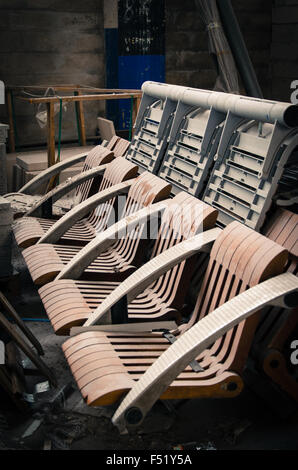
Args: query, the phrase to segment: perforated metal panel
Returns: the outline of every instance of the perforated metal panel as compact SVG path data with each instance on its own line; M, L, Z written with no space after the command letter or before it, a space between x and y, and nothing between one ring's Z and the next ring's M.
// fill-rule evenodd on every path
M256 121L251 121L240 125L235 133L231 131L227 122L221 141L227 143L226 148L220 144L215 165L202 200L219 210L218 222L219 226L225 226L232 221L237 220L258 231L262 227L266 214L272 202L272 198L277 190L278 184L288 159L298 142L297 130L291 130L277 124L261 124Z

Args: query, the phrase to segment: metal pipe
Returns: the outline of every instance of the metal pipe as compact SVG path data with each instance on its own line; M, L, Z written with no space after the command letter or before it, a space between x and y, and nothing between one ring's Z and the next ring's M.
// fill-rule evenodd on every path
M182 86L156 82L151 81L147 81L143 83L141 88L143 93L152 97L161 99L165 100L166 98L170 99L174 101L178 101L187 87Z
M212 91L188 88L184 92L181 101L186 104L199 107L210 108L212 107L216 110L223 113L231 112L244 118L273 123L278 122L282 125L288 127L294 127L298 126L298 106L292 104L238 95Z
M253 97L262 98L263 96L261 89L250 58L236 17L230 0L217 0L217 4L224 30L242 79L246 91L248 95Z

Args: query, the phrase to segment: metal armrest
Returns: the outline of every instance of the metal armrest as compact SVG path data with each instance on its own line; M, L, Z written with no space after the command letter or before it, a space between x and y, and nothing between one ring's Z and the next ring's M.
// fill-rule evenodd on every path
M64 182L60 184L47 193L37 201L34 205L26 214L27 217L34 216L42 216L42 212L47 203L50 202L51 205L68 193L73 189L86 181L91 179L104 173L108 165L101 165L91 169L79 174Z
M99 193L92 196L75 207L57 221L37 243L56 243L75 223L99 205L121 194L127 193L131 185L136 180L132 179L115 185L103 190Z
M85 160L88 152L84 152L86 153L81 153L68 159L58 163L48 168L41 172L27 183L21 188L19 189L18 193L22 193L32 195L35 190L44 182L48 180L53 176L57 175L63 170Z
M124 399L114 415L112 421L120 430L124 430L128 426L136 426L140 424L147 413L167 388L186 367L193 360L208 347L232 328L259 310L268 305L277 305L286 308L292 308L298 306L298 278L289 272L268 280L240 294L212 312L178 338L147 370L134 386Z
M158 278L174 266L185 260L200 251L209 251L213 243L221 231L219 228L214 228L182 242L168 249L145 264L126 279L108 296L103 301L99 307L91 314L83 326L88 326L100 323L110 323L110 309L125 296L127 299L127 303L130 303L138 294L142 292Z
M124 218L111 226L103 232L97 235L94 239L81 249L59 274L55 279L78 279L84 271L100 254L108 249L118 239L133 231L138 226L144 223L149 219L164 210L167 206L166 202L160 202L144 208L139 211Z

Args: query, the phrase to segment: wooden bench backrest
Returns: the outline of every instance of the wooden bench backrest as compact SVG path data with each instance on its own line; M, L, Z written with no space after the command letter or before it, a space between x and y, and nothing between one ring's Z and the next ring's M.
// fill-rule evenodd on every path
M126 202L121 217L125 217L145 207L163 200L170 196L171 189L171 185L167 182L149 172L146 171L136 178L128 193ZM113 245L113 249L117 251L120 255L124 255L128 259L131 255L137 263L136 255L136 251L139 245L140 239L143 233L144 225L132 231L129 237L125 236L123 237ZM143 258L143 252L142 255L142 260Z
M83 172L104 164L110 163L114 159L114 155L111 150L104 147L98 145L91 150L88 154L85 160L82 171ZM100 179L96 178L96 182L94 178L83 183L77 187L75 192L76 198L79 202L86 200L90 193L92 186L96 183L98 187L100 183Z
M297 324L298 308L291 311L276 307L268 307L262 311L261 318L256 331L254 342L254 354L259 355L259 361L263 359L270 348L274 348L282 351L283 345ZM289 253L288 261L283 270L293 273L298 276L298 215L284 209L278 208L272 216L264 228L264 234L270 239L287 249Z
M115 135L110 141L106 147L98 145L91 150L88 154L84 163L83 168L83 172L101 165L106 164L111 162L114 158L123 157L126 152L130 142ZM101 181L101 177L98 177L87 181L78 186L76 190L76 197L80 203L81 202L92 195L97 192L99 186Z
M181 192L170 201L168 206L163 215L159 232L152 254L152 258L169 248L177 244L182 241L190 238L201 231L210 229L215 226L217 215L217 210L185 192ZM196 262L196 258L192 258L187 261L181 263L171 269L150 286L151 290L159 295L160 299L170 303L175 308L179 310L182 306Z
M223 231L217 239L210 254L210 258L198 297L194 312L188 326L192 324L232 298L251 287L265 280L282 272L288 258L288 253L284 248L251 229L237 222L232 222ZM256 314L249 319L234 328L216 342L209 350L209 357L216 356L217 365L222 363L222 367L237 372L241 372L248 354L258 320L258 315Z
M123 158L118 158L110 162L108 166L103 175L99 188L99 192L117 184L136 177L137 175L138 169L137 165L134 164ZM105 203L101 204L95 209L91 212L88 218L89 223L98 229L105 226L108 220L115 202L115 197Z

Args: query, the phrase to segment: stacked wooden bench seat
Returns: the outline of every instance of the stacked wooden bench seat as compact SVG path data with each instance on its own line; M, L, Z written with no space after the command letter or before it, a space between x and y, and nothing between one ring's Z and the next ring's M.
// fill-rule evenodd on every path
M86 178L90 179L91 175L86 170L86 176L80 175L70 184L65 184L60 188L56 188L39 201L27 214L30 218L23 221L16 225L15 234L17 242L21 247L26 247L31 245L37 241L53 224L49 219L45 220L34 220L30 216L39 215L44 210L48 210L48 203L52 204L56 199L77 185L80 194L83 186L79 184L82 179ZM158 85L154 91L149 97L144 93L137 118L136 130L134 140L135 141L139 135L139 151L143 152L142 147L144 144L145 134L152 137L152 130L146 130L151 120L148 116L148 108L155 109L156 103L162 102L164 105L159 114L161 122L171 120L178 100L168 99L168 96L172 95L174 90L178 96L185 88L165 85ZM127 141L124 141L117 136L113 139L114 145L110 144L116 157L125 151L125 159L133 163L139 160L133 157L131 150L127 145ZM151 173L156 174L159 167L159 161L163 154L164 149L164 145L157 147L158 154L152 155L152 164L147 166ZM60 165L64 165L64 162L45 171L43 175L36 178L43 179L57 173ZM119 169L115 171L116 165L112 166L110 170L110 175L114 173L120 175L126 163L118 161ZM97 166L103 162L98 162L95 171L92 175L100 176L109 168ZM77 204L86 199L88 191L84 190L84 199L77 196ZM109 145L106 147L100 147L100 152L106 154ZM91 182L84 182L84 187L90 190ZM32 232L36 232L35 235L30 236L30 224L32 224ZM99 190L100 191L105 187L102 181ZM93 189L92 193L98 192L98 187ZM76 160L83 157L74 157L75 162ZM83 235L85 227L81 227ZM98 152L95 148L91 153ZM92 155L89 160L93 162ZM110 154L110 160L114 156ZM168 100L172 104L167 104ZM138 168L135 163L134 168ZM131 174L130 178L134 177Z
M202 194L202 200L219 211L218 225L224 228L223 232L203 233L190 247L187 240L160 252L154 251L154 258L122 282L97 280L109 274L109 269L87 282L80 278L95 275L98 250L105 246L107 233L92 241L79 254L79 249L57 263L59 273L57 280L39 290L56 332L67 333L72 325L79 325L86 320L82 328L86 332L70 339L64 348L68 360L84 396L90 404L109 404L131 388L135 388L134 383L146 370L159 356L161 351L168 349L168 341L177 335L177 342L194 329L196 337L198 320L242 291L282 271L286 260L286 250L243 225L259 231L263 225L284 168L298 143L296 115L292 105L199 90L175 88L180 98L169 135L168 150L162 163L159 155L154 161L160 163L160 175L176 189L172 192L180 196L183 185L195 195ZM167 384L174 383L162 397L219 396L235 396L242 388L241 372L257 325L256 316L241 324L242 315L252 314L249 306L233 319L240 326L228 332L231 323L220 324L220 332L228 333L209 350L202 349L202 365L208 364L206 373L193 364L191 368L191 376L187 376L188 368L176 382L177 373ZM170 296L167 285L171 285L172 299L176 296L175 287L184 282L182 276L174 286L175 260L180 267L186 258L193 261L201 246L210 246L216 234L219 238L216 244L220 259L213 252L202 289L204 300L195 310L187 325L178 325L169 333L149 333L144 325L139 326L147 333L130 333L131 324L94 327L98 323L111 321L113 316L124 311L124 321L148 320L154 311L158 312L156 318L167 319L168 304L164 305L164 294ZM135 143L132 161L144 158L143 135L150 140L154 118L159 119L159 131L167 121L163 117L173 104L168 96L162 103L158 111L153 107L142 122L139 138ZM291 293L298 285L290 272L271 284L283 299L288 289ZM202 158L188 178L183 178L186 168L182 161L193 164L190 153L195 161L195 154ZM264 287L257 291L258 310L262 307L258 292L270 302L270 288ZM197 119L201 134L192 136L193 119ZM61 296L66 285L69 290L63 300L55 302L55 295ZM250 299L255 312L254 299L243 292L241 299ZM122 229L127 222L120 223L109 234ZM122 411L115 416L115 423L124 419ZM78 364L79 374L70 357L73 353ZM94 353L94 370L87 363ZM129 397L124 406L125 410L132 408ZM41 239L40 250L43 242L52 241L47 235ZM195 150L191 136L200 142ZM157 297L152 296L152 286L156 286ZM188 115L189 121L179 121L184 114ZM116 366L112 371L105 358ZM50 280L46 271L42 283ZM135 354L141 347L141 361ZM97 351L104 351L104 358L97 356ZM72 305L69 300L73 295L76 301ZM180 349L182 363L186 359ZM236 305L241 307L241 302L235 301ZM111 330L103 333L103 327ZM210 173L208 185L205 180ZM178 323L182 320L176 316Z
M114 243L112 235L109 240L113 247L106 251L106 246L100 238L86 248L58 275L56 280L39 289L39 293L56 334L68 334L71 327L75 325L82 325L94 311L98 311L101 305L108 296L117 296L117 288L121 290L123 286L120 282L116 282L116 275L109 276L112 282L107 281L108 267L108 259L114 257L119 245ZM113 318L113 323L124 323L128 321L143 321L176 319L177 323L182 321L180 311L183 306L194 267L194 259L176 266L164 275L152 282L150 286L129 305L127 314L123 318L119 315ZM184 192L180 192L176 197L167 201L162 205L163 211L160 230L152 252L151 259L153 259L161 253L200 232L211 229L215 225L217 214L216 210ZM91 282L74 279L92 274L99 280ZM106 257L107 261L102 276L100 276L100 261ZM122 246L128 245L131 234L128 232L125 238L120 242ZM215 236L210 232L210 239ZM132 265L132 260L125 262ZM136 287L132 281L131 288ZM146 259L143 253L143 264ZM99 251L104 247L104 252Z
M31 215L33 207L35 213L39 210L40 213L46 212L48 216L53 214L58 217L57 211L52 207L54 203L74 188L75 188L75 198L76 203L85 199L92 194L89 190L96 187L91 170L102 164L109 163L113 158L123 156L126 152L130 142L117 136L116 136L104 147L100 144L87 153L84 152L62 161L41 172L26 184L16 193L9 193L4 196L10 201L14 213L14 217L18 218L24 215ZM76 176L57 186L57 181L61 172L66 169L80 162L84 162L81 174ZM41 185L48 183L48 189L43 196L38 194ZM67 211L68 207L61 205ZM82 176L84 173L85 181ZM50 190L54 186L54 190ZM61 216L61 209L59 213Z
M170 184L147 172L135 178L109 187L109 180L102 180L105 184L103 191L84 202L85 206L79 206L62 219L42 238L39 243L23 251L23 255L33 280L37 284L41 285L55 278L64 267L68 263L81 252L82 244L93 239L95 243L100 233L106 229L113 208L117 203L117 196L127 195L126 201L121 217L131 217L137 211L167 198L171 189ZM100 256L96 257L91 267L86 273L87 279L95 277L100 279L113 280L120 280L124 278L139 264L141 254L146 247L148 240L142 238L142 228L136 234L128 239L121 239L117 242L110 237L109 241L112 247ZM134 176L137 167L129 161L121 159L121 165L127 167L129 171L125 173L126 177ZM119 173L119 163L114 160L106 171L115 179ZM81 217L82 211L89 212L95 206L87 220L81 219L74 226L72 216ZM85 236L82 236L82 223L86 223ZM50 244L45 241L60 243L64 244Z
M173 174L180 174L182 157L187 160L196 155L200 161L193 176L193 184L188 185L188 190L196 195L202 193L208 171L213 167L210 162L216 154L216 163L203 194L203 200L219 211L217 224L223 227L235 219L259 231L262 226L271 203L271 198L278 186L278 181L283 167L298 142L297 132L291 128L285 117L291 105L259 100L254 100L254 111L244 109L241 100L251 105L249 98L191 89L185 89L178 104L172 128L180 131L170 132L170 142L160 174L164 174L164 179L169 182L175 180L175 191L179 193L179 188L183 184L174 178ZM57 265L69 262L77 255L78 249L69 250L66 257L61 247L55 247ZM194 147L190 150L191 131L195 123L201 130L201 137L195 136L200 143L195 153ZM57 238L46 235L40 239L40 244L55 243ZM83 274L92 278L91 272L97 270L90 268ZM50 280L52 275L44 270L44 279ZM228 117L223 128L223 117L228 111ZM191 106L192 110L186 122L187 111ZM30 253L30 258L35 252L35 248L24 254ZM39 255L40 268L45 263ZM239 111L234 101L241 103ZM193 107L198 109L194 115ZM229 110L229 106L233 109L233 114ZM260 135L260 123L263 129ZM250 119L254 114L257 119ZM42 247L37 250L42 253ZM35 274L32 279L37 280ZM205 161L206 170L202 161ZM97 279L94 273L93 280Z
M298 402L298 383L297 368L290 360L292 352L291 345L293 341L297 340L298 312L297 308L291 310L280 307L272 307L263 310L260 320L254 339L252 351L252 356L260 373L264 373L276 386L294 400ZM286 248L289 254L288 261L285 267L285 271L297 276L298 272L298 215L288 210L277 208L268 221L264 230L265 235L285 248Z
M296 277L288 273L276 278L276 282L251 292L246 290L281 273L287 261L287 251L267 238L244 226L234 222L218 234L210 254L210 259L197 300L194 311L188 323L179 326L170 332L147 331L142 324L143 332L129 333L129 325L121 334L120 325L116 325L108 331L97 331L95 314L85 324L87 331L73 336L63 344L63 350L76 381L87 404L95 406L101 406L116 402L131 390L114 416L114 423L120 426L138 424L155 401L160 397L164 399L210 397L234 397L244 388L241 375L258 320L257 313L244 322L243 312L255 313L267 302L288 292L298 292L298 281ZM181 260L181 243L171 251L172 258ZM205 246L201 235L196 237L198 243L197 248ZM189 249L193 254L195 240Z
M67 213L58 222L54 219L31 217L24 217L16 222L13 229L16 241L21 248L25 248L34 244L46 234L51 233L51 229L61 225L66 219L71 221L68 231L61 237L61 243L68 244L75 243L81 245L88 243L95 236L96 232L106 228L109 215L113 207L112 203L103 203L98 210L90 208L88 217L83 218L83 215L80 220L74 220L74 215L80 207L89 206L91 200L93 200L105 190L114 186L130 180L136 176L138 171L138 167L125 159L115 159L108 164L98 167L98 172L103 174L101 183L97 194L87 199Z
M164 158L164 163L158 173L170 184L175 183L176 193L184 186L178 182L183 172L185 181L185 171L181 167L181 161L191 161L192 174L188 174L188 182L194 177L195 184L185 186L191 194L197 195L201 193L206 181L208 172L212 166L213 158L217 148L225 117L225 113L211 110L211 106L206 103L199 93L199 99L195 100L197 96L197 90L194 94L183 87L164 87L160 84L154 86L154 92L149 97L144 94L140 109L149 103L153 107L150 112L150 119L147 111L140 111L140 116L146 116L139 122L137 134L140 138L135 138L125 158L142 165L142 156L145 150L141 144L145 137L149 139L152 132L152 113L156 116L156 100L162 96L165 100L162 110L157 113L160 117L160 124L157 135L169 119L169 113L173 111L173 105L177 106L172 125L173 129L180 130L170 133L170 142ZM47 251L40 246L24 252L24 256L28 264L30 272L32 264L28 259L33 257L39 260L44 275L43 279L48 281L53 277L53 273L46 274L44 265L49 264L43 255ZM70 261L78 252L80 248L70 248L66 249L59 246L54 246L55 252L53 256L56 266L60 257L61 266ZM158 170L158 163L162 157L161 146L158 150L158 154L151 155L153 164L149 164L149 153L147 157L148 168L154 172ZM55 243L59 239L50 233L40 238L39 244ZM85 272L88 277L96 280L96 269L91 268ZM189 93L194 103L191 107L187 101L181 101L181 96L186 90L188 101L190 100ZM171 165L171 177L164 171L165 165ZM35 282L40 285L40 279L33 273L32 277ZM173 96L174 92L180 99L178 106ZM65 232L58 244L64 243ZM198 128L197 135L194 134L194 128ZM194 165L196 158L199 163ZM39 257L34 256L38 251ZM177 176L175 180L172 172ZM197 148L193 147L196 141ZM51 252L48 246L47 253ZM178 150L174 151L174 145ZM94 276L90 275L93 270ZM145 91L149 87L145 86Z

